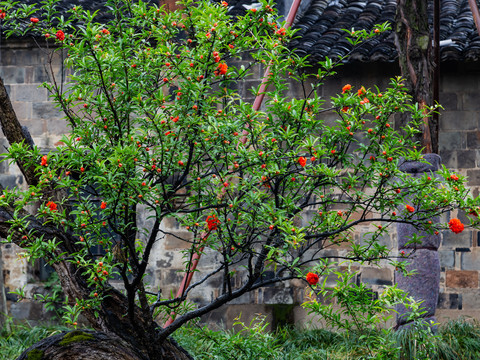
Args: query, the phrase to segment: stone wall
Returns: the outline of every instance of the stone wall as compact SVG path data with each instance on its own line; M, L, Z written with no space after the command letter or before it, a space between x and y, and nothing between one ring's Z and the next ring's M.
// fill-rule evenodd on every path
M46 151L55 147L55 145L68 130L66 123L62 118L62 114L53 105L49 100L47 91L40 87L43 82L48 81L48 72L53 71L60 80L62 77L61 54L55 53L49 62L45 51L39 50L37 46L30 41L18 41L5 43L2 38L0 49L0 76L3 80L17 115L22 125L27 126L36 145ZM13 244L0 245L3 262L3 277L10 313L14 318L36 320L49 318L52 314L46 314L40 304L22 303L15 302L16 296L8 292L21 288L25 289L28 295L39 291L37 283L44 270L41 263L31 267L22 256L22 249ZM4 161L0 163L0 183L6 187L24 186L22 175L17 167ZM7 145L6 139L2 136L0 140L0 146L3 152Z
M480 177L479 153L480 149L480 102L475 100L480 90L480 64L442 64L441 101L445 109L440 118L440 154L443 159L443 164L469 177L469 183L475 195L479 195ZM38 85L48 80L44 53L28 42L11 44L1 46L0 75L6 84L15 109L22 124L28 126L36 144L46 150L54 147L68 128L60 113L48 100L48 93ZM440 254L442 271L438 316L440 320L466 315L480 318L480 291L479 284L480 256L478 231L467 230L458 236L448 231L443 233ZM256 313L270 314L269 321L275 324L286 322L300 322L306 319L305 312L296 306L304 300L305 284L301 281L293 281L286 284L280 284L251 292L232 302L228 308L215 311L206 317L212 321L229 325L241 311L243 320L248 321ZM161 289L164 296L176 291L182 277L183 260L179 251L186 248L187 244L168 236L158 242L153 252L151 266L149 270L149 282L153 289ZM393 64L355 64L339 68L340 75L329 80L323 90L323 96L327 98L340 91L344 84L349 83L357 87L372 87L376 85L381 89L388 85L389 78L398 74L398 68ZM6 286L9 290L24 286L31 293L37 291L38 268L28 266L25 260L19 258L20 249L13 245L2 245L4 267L3 275ZM383 286L393 284L393 268L363 267L358 280L369 283L374 290L380 290ZM21 318L41 318L47 316L42 310L30 305L10 301L12 314ZM23 186L18 168L0 162L0 182L9 186ZM217 280L212 279L193 295L194 300L202 304L218 294L220 286ZM253 101L253 96L249 89L258 85L260 80L248 80L238 85L242 97ZM207 252L201 259L199 270L208 270L215 263L215 254ZM177 222L169 219L162 224L165 231L181 232ZM61 78L63 70L59 60L62 54L56 54L51 69ZM394 231L388 236L383 237L382 242L390 248L396 249L396 235ZM367 224L356 229L355 238L360 242L364 233L372 231ZM263 69L259 67L253 70L257 79L263 75ZM301 90L297 85L291 85L292 94ZM449 216L463 216L449 213L442 221L448 221ZM341 252L347 249L339 247L331 251ZM2 138L0 145L6 145ZM10 294L9 299L15 300Z

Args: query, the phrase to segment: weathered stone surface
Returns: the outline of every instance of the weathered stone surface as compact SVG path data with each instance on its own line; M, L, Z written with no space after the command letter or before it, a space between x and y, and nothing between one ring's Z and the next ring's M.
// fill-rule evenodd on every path
M446 270L446 284L447 288L464 288L471 289L478 288L479 282L479 277L478 271L454 270Z
M193 239L192 238L192 234L191 232L183 231L178 231L174 233L176 234L167 234L165 238L165 242L164 246L166 250L170 250L187 249L191 248L192 244L189 240Z
M416 270L416 274L409 277L405 277L398 271L395 272L395 281L399 288L406 291L418 301L423 301L422 305L426 311L425 317L434 315L438 299L440 276L440 263L437 251L421 249L415 251L407 250L408 259L402 260L410 263L407 267L408 271ZM402 305L395 308L398 312L397 316L397 320L400 325L406 322L405 317L407 313L407 309Z
M474 168L476 165L476 157L477 151L475 150L458 150L458 156L457 154L458 163L458 167L461 168Z
M464 270L480 270L480 248L472 248L472 252L463 252L461 255L461 269Z
M462 295L463 301L463 308L466 310L476 310L480 309L480 290L478 289L473 289L472 291L466 292Z
M420 174L425 172L434 171L438 170L440 166L441 160L440 156L436 154L426 154L422 157L426 162L412 161L408 161L404 162L399 166L399 170L411 174Z
M430 327L433 332L436 332L437 328L438 327L434 324L437 324L437 320L435 316L427 316L422 319L423 321L423 326L428 327ZM398 325L397 330L397 331L408 330L412 327L413 323L414 322L409 322L407 323L402 323Z
M286 288L273 287L267 288L259 289L259 299L261 303L268 304L293 304L293 288Z
M444 114L440 117L440 122L441 126L442 126L442 120L448 112L449 113L453 113L453 110L457 110L458 108L458 98L457 93L453 92L440 92L439 96L440 100L440 102L444 108L450 110ZM447 123L447 121L444 121L443 123ZM442 127L440 128L443 129Z
M445 150L460 149L466 149L466 133L460 132L439 132L439 151Z
M400 223L397 227L398 249L404 249L408 248L411 249L419 249L423 248L434 249L438 249L440 245L440 235L430 234L426 232L422 231L418 231L414 226L408 224ZM421 243L412 243L408 244L411 240L415 233L419 238L420 236ZM437 222L440 220L437 218L432 220L433 222Z
M440 293L439 296L438 300L437 309L462 309L462 295L457 293Z
M440 264L442 268L453 268L455 264L455 251L451 250L441 250L439 251L438 252L439 256Z
M457 151L451 150L443 150L439 152L442 159L442 163L448 168L457 168Z
M361 270L361 281L368 284L375 285L393 285L393 277L392 270L388 268L370 268L366 267Z
M463 231L462 233L456 234L449 230L447 230L442 232L442 247L447 248L470 247L472 246L472 232L467 230Z
M468 130L476 130L478 127L478 113L471 111L450 111L444 113L440 118L440 129L449 131Z

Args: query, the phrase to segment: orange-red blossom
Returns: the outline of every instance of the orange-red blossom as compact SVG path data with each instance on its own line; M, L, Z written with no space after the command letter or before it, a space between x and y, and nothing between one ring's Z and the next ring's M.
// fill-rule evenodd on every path
M227 73L228 65L225 63L220 63L217 68L214 72L214 73L216 76L225 75Z

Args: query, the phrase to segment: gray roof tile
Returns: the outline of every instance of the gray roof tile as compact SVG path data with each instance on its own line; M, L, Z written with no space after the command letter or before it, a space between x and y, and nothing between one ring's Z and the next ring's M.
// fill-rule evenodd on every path
M341 29L372 30L375 24L394 21L396 9L396 0L313 0L308 9L296 19L295 28L300 29L297 33L298 38L293 40L290 44L291 48L296 48L300 55L309 55L313 61L319 61L327 57L333 58L351 53L349 61L357 61L370 62L374 61L389 62L396 61L397 53L394 42L394 35L391 31L371 40L355 50L345 38L348 34ZM440 40L452 39L454 43L440 47L441 60L470 61L476 61L480 59L480 41L467 0L442 0L440 15ZM433 2L429 0L429 24L433 23Z

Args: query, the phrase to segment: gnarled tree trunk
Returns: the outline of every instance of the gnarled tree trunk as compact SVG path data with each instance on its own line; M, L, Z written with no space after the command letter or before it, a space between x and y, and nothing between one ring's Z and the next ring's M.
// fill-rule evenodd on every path
M115 336L99 332L88 331L82 330L58 334L45 339L39 342L25 351L17 360L39 359L46 360L63 360L65 359L74 360L144 360L148 359L145 355L120 338ZM185 353L180 351L178 347L174 341L168 341L164 343L161 354L162 359L177 360L187 360L192 358Z
M159 325L153 320L151 312L148 306L140 307L131 303L127 297L111 287L107 291L99 309L95 310L86 308L81 314L87 318L94 329L105 333L108 337L121 339L139 353L142 359L154 360L177 359L189 359L184 351L164 335L159 337ZM76 241L72 234L67 232L60 228L44 224L24 210L22 215L28 220L28 230L43 234L45 240L57 239L58 245L54 256L65 259L52 265L59 276L64 293L71 301L88 298L93 290L82 276L82 271L64 255L76 251ZM20 125L1 78L0 79L0 123L5 136L11 144L23 141L33 146L28 130ZM9 222L13 217L14 208L7 207L0 207L0 236L5 238L11 234L11 226ZM33 166L28 167L21 163L19 165L27 184L32 185L37 184L38 180L35 174ZM20 234L14 234L12 239L17 245L21 245L23 240ZM57 190L51 189L53 197L60 197L63 195ZM100 336L97 341L99 349L104 346L100 344L103 338ZM88 345L79 353L85 355ZM68 356L63 359L76 359ZM0 191L4 188L0 185ZM104 357L111 359L115 357ZM50 357L54 359L59 357Z

